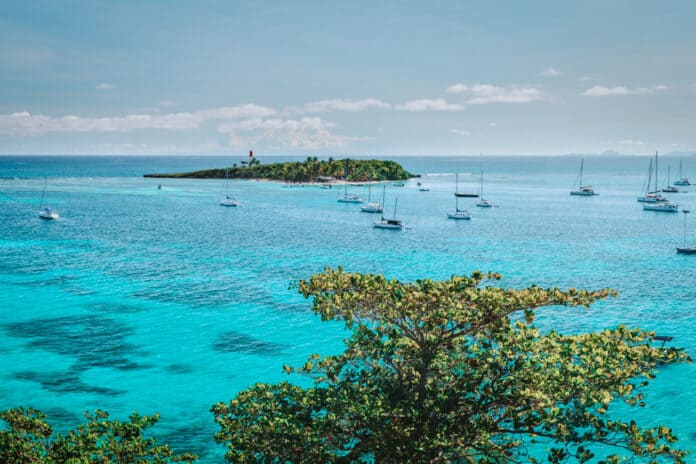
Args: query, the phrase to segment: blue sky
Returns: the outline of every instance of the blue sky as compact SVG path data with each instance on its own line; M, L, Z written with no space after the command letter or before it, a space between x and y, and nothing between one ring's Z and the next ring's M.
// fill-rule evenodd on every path
M595 153L611 149L629 154L696 150L696 59L695 3L688 1L446 1L419 2L345 1L306 2L270 1L78 1L4 0L0 14L0 153L9 154L188 154L240 154L251 148L263 154L368 155L544 154Z

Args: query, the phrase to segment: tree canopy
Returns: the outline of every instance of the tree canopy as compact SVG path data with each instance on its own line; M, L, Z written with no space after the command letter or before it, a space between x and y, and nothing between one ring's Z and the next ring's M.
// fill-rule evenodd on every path
M177 462L192 463L198 459L195 455L187 453L176 455L168 445L157 445L155 438L145 437L145 430L158 422L160 415L148 416L141 416L136 413L131 415L128 422L109 420L106 412L98 410L91 414L85 413L88 422L65 434L54 434L53 429L46 420L46 415L32 408L16 408L1 413L0 417L7 425L7 430L0 430L0 463L7 464L134 464L140 463L165 464Z
M256 384L227 402L212 407L219 430L216 440L227 445L229 462L338 463L372 462L383 463L449 463L588 462L619 463L623 457L640 456L647 462L684 463L685 451L678 449L673 431L662 425L640 425L621 414L613 414L612 403L619 402L636 407L644 406L645 388L660 366L690 360L680 349L653 346L654 333L622 326L593 333L565 335L553 331L541 333L534 325L535 309L559 305L582 307L615 294L612 290L545 289L534 286L523 289L498 288L491 284L501 276L476 272L467 277L454 276L441 282L427 279L404 283L378 275L350 273L340 269L328 269L299 284L300 293L313 300L313 311L324 320L342 320L350 331L344 353L326 356L312 355L302 367L286 367L287 372L308 375L315 381L307 389L290 383Z
M305 182L314 181L321 177L344 178L349 181L363 181L405 180L415 176L403 168L399 163L389 160L353 160L349 159L337 160L320 160L316 157L308 157L305 161L265 164L261 164L257 158L252 158L248 165L239 167L235 166L228 169L212 169L185 173L167 174L146 174L145 177L202 178L225 178L262 179L279 180L293 182Z

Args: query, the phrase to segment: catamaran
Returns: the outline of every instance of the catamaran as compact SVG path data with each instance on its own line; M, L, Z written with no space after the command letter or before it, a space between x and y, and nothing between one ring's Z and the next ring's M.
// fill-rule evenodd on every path
M677 193L680 191L677 187L669 185L669 183L671 176L671 166L672 165L668 164L668 168L666 180L666 186L660 190L663 192L668 193Z
M583 196L593 196L598 195L593 189L591 185L583 186L582 181L584 163L584 159L581 159L580 169L577 181L575 185L579 187L578 188L570 191L570 195Z
M47 186L47 178L45 178L44 186L42 191L41 200L41 206L38 214L41 219L51 220L55 220L59 218L58 212L44 204L45 197Z
M673 185L683 186L687 186L691 185L687 177L682 177L682 162L680 159L679 170L679 179L673 183L675 184Z
M403 224L401 220L396 220L396 214L398 201L398 197L395 198L394 214L392 219L385 219L383 213L380 220L373 223L373 227L376 228L396 230L403 230Z

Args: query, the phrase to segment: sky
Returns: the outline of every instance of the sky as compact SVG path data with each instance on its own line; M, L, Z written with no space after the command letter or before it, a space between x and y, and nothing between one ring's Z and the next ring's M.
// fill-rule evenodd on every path
M0 154L241 154L249 150L268 155L545 155L615 151L624 153L689 152L696 150L696 26L696 1L595 0L570 1L362 1L200 1L2 0L0 15Z

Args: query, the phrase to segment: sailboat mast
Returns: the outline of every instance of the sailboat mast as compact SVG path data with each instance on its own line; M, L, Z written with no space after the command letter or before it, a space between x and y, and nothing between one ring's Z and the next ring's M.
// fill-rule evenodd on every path
M684 222L683 235L684 247L686 247L686 218L689 211L687 210L682 210L684 214Z
M655 157L655 161L654 166L655 170L654 174L655 178L655 187L654 191L657 192L658 192L658 184L657 180L658 174L658 152L656 151Z
M582 180L584 164L584 159L581 159L580 173L579 176L579 189L582 189Z
M382 202L381 217L382 222L384 219L384 213L385 199L386 189L386 185L387 184L383 185L383 191Z
M483 198L483 170L481 170L480 177L480 197Z
M653 163L651 158L649 165L648 178L647 183L645 187L645 195L647 196L650 192L650 187L652 179L652 171Z
M398 197L396 197L395 200L394 214L393 219L396 220L396 216L398 201Z
M40 201L41 205L39 206L43 207L44 205L44 201L47 185L47 177L45 177L44 180L45 180L44 185L42 191L41 199Z
M455 190L455 196L457 196L458 192L458 173L455 173L455 181L456 185Z

